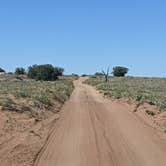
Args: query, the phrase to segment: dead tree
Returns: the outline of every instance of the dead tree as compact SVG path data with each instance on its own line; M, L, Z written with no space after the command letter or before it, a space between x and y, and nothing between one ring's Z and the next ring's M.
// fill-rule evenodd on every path
M109 72L110 72L110 68L108 66L106 73L103 69L102 72L105 78L105 82L108 82Z

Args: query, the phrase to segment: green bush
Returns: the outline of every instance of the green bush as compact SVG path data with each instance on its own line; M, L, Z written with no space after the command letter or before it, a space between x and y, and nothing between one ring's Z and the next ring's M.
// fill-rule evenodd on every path
M63 74L64 70L63 68L55 67L51 66L53 65L47 64L45 65L34 65L29 67L28 70L28 77L36 80L51 81L57 80L59 75L60 77Z
M80 75L83 77L84 77L88 76L85 74Z
M55 67L55 72L57 76L62 76L64 72L64 69L60 67Z
M136 98L136 102L141 102L143 98L143 96L141 95L137 95Z
M5 70L1 68L0 67L0 72L5 72Z
M72 76L77 77L79 77L79 75L74 73L72 73Z
M113 75L116 77L123 77L127 74L129 69L125 67L117 66L113 68Z
M15 74L18 75L22 75L26 74L25 69L21 67L20 68L16 68L15 70Z
M104 74L100 72L96 72L95 75L96 76L103 76Z

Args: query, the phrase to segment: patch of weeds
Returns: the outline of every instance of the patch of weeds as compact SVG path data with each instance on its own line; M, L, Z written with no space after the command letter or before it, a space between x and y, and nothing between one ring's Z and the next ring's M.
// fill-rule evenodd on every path
M133 111L133 112L137 112L138 108L141 106L142 102L143 101L138 101L140 102L137 102L135 107Z
M1 107L2 105L2 110L7 110L5 109L9 110L13 109L13 107L15 104L13 100L9 98L7 98L3 100L0 102Z
M60 103L64 103L65 101L64 97L63 97L59 94L54 94L53 97L53 99L59 101Z
M161 106L160 104L160 111L166 111L166 104L162 104Z
M65 93L67 97L70 97L72 91L71 88L66 89L66 92Z
M2 104L1 102L2 110L7 111L23 112L20 106L13 101L12 99L8 98L5 100L4 101Z
M90 77L92 78L96 78L98 77L94 75L92 76Z
M33 105L32 106L39 109L42 109L42 104L38 101L33 101Z
M45 91L45 93L49 93L47 94L52 93L55 92L51 89L48 89L48 87Z
M148 104L152 105L156 105L156 100L154 96L149 96L147 100Z
M147 110L145 111L148 115L155 116L155 113L152 111Z
M137 95L136 98L136 102L141 102L143 98L143 95Z
M21 98L30 98L30 94L29 93L25 91L20 91L22 92L18 92L16 95L16 97Z
M118 90L115 91L111 93L112 95L115 99L119 99L122 98L122 93Z
M109 91L105 91L104 94L104 96L109 96L110 98L111 95Z
M30 107L22 105L21 108L22 112L31 112L32 110Z
M134 108L133 112L136 112L138 109L143 103L143 101L141 99L140 101L136 103L135 110Z
M40 96L36 98L38 101L47 106L52 106L52 103L50 99L46 96Z

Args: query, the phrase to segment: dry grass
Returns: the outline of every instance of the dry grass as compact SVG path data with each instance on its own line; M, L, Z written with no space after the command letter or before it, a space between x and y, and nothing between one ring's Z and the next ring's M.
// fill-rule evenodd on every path
M123 77L125 78L109 77L108 83L104 82L104 78L100 77L96 77L92 76L89 80L86 81L86 83L96 87L96 88L106 96L118 99L121 98L133 99L139 104L143 103L141 102L146 102L152 105L156 105L162 112L162 110L166 110L166 79L162 78L149 78Z
M35 112L33 111L39 112L42 110L50 110L54 111L59 108L54 108L55 104L59 107L68 99L72 92L74 87L72 81L77 78L73 77L60 77L60 79L56 81L52 82L37 81L29 79L25 77L21 80L11 75L2 75L4 76L0 76L0 105L2 110L16 111L19 112Z

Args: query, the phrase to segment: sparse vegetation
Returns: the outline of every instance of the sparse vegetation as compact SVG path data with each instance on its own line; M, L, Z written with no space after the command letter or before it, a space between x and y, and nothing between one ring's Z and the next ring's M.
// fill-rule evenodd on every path
M108 82L105 82L105 79L101 77L91 77L90 79L85 82L95 87L106 96L118 99L121 98L125 98L131 100L135 100L138 105L140 105L144 102L146 102L150 104L151 105L156 105L161 111L165 111L166 109L166 93L165 95L166 87L166 79L162 78L144 78L124 77L109 77Z
M74 87L72 81L76 78L73 76L69 77L65 77L65 76L61 77L56 81L36 81L31 79L25 78L22 81L15 78L15 76L7 75L5 76L1 76L0 79L0 106L2 110L4 110L22 112L29 110L30 111L38 111L46 109L53 110L54 102L59 102L59 105L62 105L69 97Z

